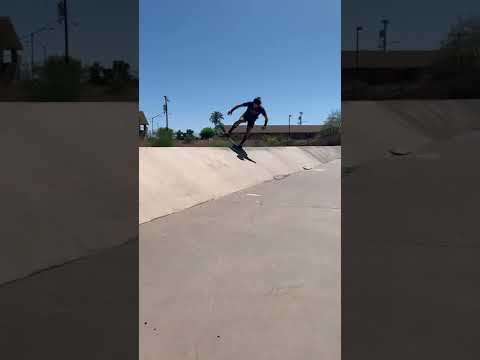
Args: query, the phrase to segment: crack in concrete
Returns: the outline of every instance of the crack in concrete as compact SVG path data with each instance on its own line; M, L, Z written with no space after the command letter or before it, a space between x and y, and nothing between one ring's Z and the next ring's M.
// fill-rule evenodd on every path
M108 251L120 248L121 247L126 246L134 242L139 240L139 237L137 236L126 241L118 245L113 246L106 248L92 251L91 253L69 260L65 261L61 263L48 266L34 271L24 276L0 284L0 289L21 281L26 280L40 274L70 265L71 264L86 260L95 256L100 255Z

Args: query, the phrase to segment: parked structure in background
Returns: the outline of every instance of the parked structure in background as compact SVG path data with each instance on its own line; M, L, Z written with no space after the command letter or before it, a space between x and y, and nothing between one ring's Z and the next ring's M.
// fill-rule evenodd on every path
M142 142L146 137L148 132L148 126L149 124L143 111L140 111L139 114L139 137Z
M418 51L388 51L390 52L364 50L357 53L356 51L342 51L342 78L350 79L356 75L357 65L357 61L360 80L378 82L384 82L393 81L399 78L410 78L423 75L432 65L438 52L434 50Z
M20 71L20 64L21 64L19 52L23 50L23 47L20 41L13 25L9 17L0 17L0 82L11 82L19 79Z
M288 138L289 134L291 139L300 140L305 140L312 139L319 134L323 127L322 125L270 125L264 130L262 130L262 126L255 125L251 133L250 139L255 140L259 140L266 136L275 136L279 137ZM246 130L246 126L239 126L232 133L234 137L239 136L244 134ZM227 130L228 132L232 125L225 125L226 132Z
M401 96L403 92L409 91L422 84L423 81L431 76L435 62L439 54L439 50L411 51L396 51L371 50L355 51L342 51L341 65L342 67L342 99L347 100L360 98L368 100L370 95L374 98L379 98L380 91L386 98Z

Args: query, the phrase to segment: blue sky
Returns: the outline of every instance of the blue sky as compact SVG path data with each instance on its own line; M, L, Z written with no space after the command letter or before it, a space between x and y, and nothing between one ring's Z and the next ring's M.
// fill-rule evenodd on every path
M162 111L163 95L170 97L170 127L176 129L192 128L196 131L210 125L208 120L211 112L218 111L225 113L234 105L261 96L272 124L288 124L288 115L293 114L296 118L301 110L306 124L321 124L332 110L340 109L340 0L285 0L280 2L273 0L246 0L242 1L210 0L197 1L189 0L140 0L140 107L149 119ZM225 116L225 123L230 124L242 114L239 109L232 117ZM164 126L165 117L155 118L155 127Z
M454 2L448 1L430 1L410 0L402 1L364 0L360 2L356 0L342 0L342 49L354 50L355 46L355 26L363 26L360 45L362 49L378 50L378 32L383 26L380 21L385 18L390 21L388 37L391 41L398 42L388 47L392 50L422 50L438 48L448 31L451 25L455 24L458 18L466 18L480 14L480 4L478 0L458 0Z

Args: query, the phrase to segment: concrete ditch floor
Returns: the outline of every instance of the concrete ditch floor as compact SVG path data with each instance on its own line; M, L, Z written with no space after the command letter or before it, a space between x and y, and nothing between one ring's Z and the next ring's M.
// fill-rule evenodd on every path
M342 178L342 343L344 347L341 355L346 359L393 360L416 359L478 359L478 315L480 311L479 264L480 255L478 215L480 172L478 165L480 158L480 134L471 133L450 140L433 143L409 156L385 159L358 167Z
M230 195L145 224L140 226L140 347L142 360L165 359L174 360L219 359L242 360L246 359L267 360L340 360L340 316L341 180L340 161L336 160L320 167L261 184Z
M132 241L125 244L36 274L7 284L0 285L0 351L3 359L67 359L71 360L138 359L138 343L135 347L138 335L138 241Z

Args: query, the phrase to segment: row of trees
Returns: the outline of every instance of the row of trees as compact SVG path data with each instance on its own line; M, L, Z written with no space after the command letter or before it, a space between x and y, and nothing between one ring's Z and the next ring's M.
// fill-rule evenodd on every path
M185 131L179 130L175 131L171 129L161 128L156 130L153 135L149 139L149 144L152 146L172 146L175 140L184 142L185 143L191 143L195 140L199 139L206 140L213 138L218 132L218 130L223 128L223 123L224 117L222 113L216 111L211 114L209 119L213 126L214 127L206 127L201 130L197 136L193 129L186 129Z
M223 123L224 117L222 113L218 112L213 112L210 117L210 121L214 127L206 127L201 130L197 136L193 129L179 130L175 131L171 129L161 128L156 130L154 134L149 139L149 146L173 146L175 141L181 141L187 144L199 139L206 140L213 138L218 133L223 131ZM324 123L324 127L318 135L320 137L329 137L339 135L341 130L341 112L337 110L331 112ZM266 145L273 146L286 145L280 139L273 136L266 136L265 141Z
M98 62L91 65L83 65L80 60L72 58L66 64L64 56L50 56L43 65L35 69L35 77L29 83L34 100L59 101L65 101L76 100L81 94L85 87L101 87L106 88L108 92L114 93L123 89L138 80L132 74L130 65L123 61L114 61L111 68L101 66Z
M186 129L186 131L179 130L175 132L175 131L171 129L161 128L157 129L149 139L149 144L152 146L173 146L175 140L183 142L187 144L199 139L206 140L214 137L215 133L214 129L208 127L201 130L197 137L193 129Z

